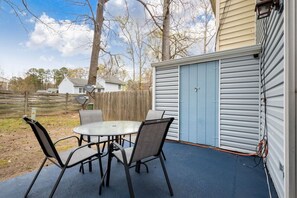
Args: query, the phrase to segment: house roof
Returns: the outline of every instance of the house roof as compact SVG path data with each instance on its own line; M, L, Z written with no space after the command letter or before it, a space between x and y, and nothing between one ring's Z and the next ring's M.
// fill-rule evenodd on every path
M86 79L74 78L68 78L73 84L75 87L82 87L86 85L87 85L87 80Z
M74 78L67 78L73 83L74 87L83 87L88 84L88 81L86 79ZM98 83L96 84L96 88L101 89L105 88L104 87Z
M103 78L105 81L107 83L115 84L124 85L125 83L120 80L116 77L112 76Z

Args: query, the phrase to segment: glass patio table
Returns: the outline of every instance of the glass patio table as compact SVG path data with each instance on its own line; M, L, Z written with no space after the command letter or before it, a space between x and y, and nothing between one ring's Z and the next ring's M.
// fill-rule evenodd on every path
M141 124L141 122L135 121L104 121L100 122L97 122L81 125L73 129L73 132L81 135L94 136L108 136L108 142L116 140L115 141L119 142L119 138L117 137L124 135L128 135L132 134L137 133L139 128ZM136 168L135 171L139 173L140 167L140 162L137 162ZM107 153L102 155L102 157L106 155L107 155ZM112 137L116 137L115 139Z
M102 122L97 122L81 125L73 129L73 132L81 135L85 135L89 137L92 136L107 136L108 138L108 144L109 142L110 141L114 141L119 142L119 137L125 135L129 135L135 133L137 133L139 128L141 124L141 122L135 121L100 121Z
M139 128L141 124L141 122L135 121L103 121L101 122L97 122L81 125L73 129L73 132L81 135L92 136L119 136L133 134L133 133L137 133Z
M81 125L73 129L73 132L81 135L85 135L89 137L91 136L107 136L108 138L108 146L110 142L110 141L114 141L119 142L119 137L123 135L127 135L135 133L137 133L139 128L141 124L141 122L135 121L100 121L102 122L97 122ZM105 157L108 153L107 151L104 155L102 152L101 157ZM91 162L89 162L89 166L90 170L92 169ZM90 140L89 138L87 139Z

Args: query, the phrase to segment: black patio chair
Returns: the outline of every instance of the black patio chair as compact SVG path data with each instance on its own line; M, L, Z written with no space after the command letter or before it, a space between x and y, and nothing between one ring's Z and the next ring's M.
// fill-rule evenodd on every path
M66 169L74 166L81 163L92 159L93 158L98 158L99 162L99 169L102 177L103 173L102 169L102 165L99 147L97 147L97 151L88 147L96 143L91 143L83 145L67 151L59 153L55 148L56 144L64 140L72 138L76 139L79 145L79 138L75 136L71 136L60 139L54 143L52 141L47 131L39 122L24 116L23 118L26 123L30 125L45 155L45 157L32 182L31 183L24 197L27 197L38 176L42 169L46 161L49 160L59 167L61 171L57 180L51 192L49 197L53 196L60 181Z
M101 195L102 188L104 185L104 179L106 176L106 187L109 187L111 168L111 163L113 157L117 158L119 162L120 162L124 165L126 177L129 189L130 197L134 197L134 193L130 175L129 168L137 166L137 162L143 161L141 162L144 163L155 159L159 159L165 176L169 191L171 196L173 196L173 192L168 176L161 153L162 148L169 128L171 123L173 122L174 118L163 118L165 119L150 120L142 122L137 134L136 141L134 147L124 148L119 144L115 142L111 143L109 146L108 162L107 169L101 181L99 188L99 195Z
M102 122L103 120L103 114L101 110L79 110L80 124L82 125L97 122ZM107 142L109 141L108 137L104 136L93 136L81 135L80 138L80 146L82 143L82 141L89 142L87 143L93 142L99 144L103 144L101 151L103 153ZM89 170L91 173L92 169L92 165L90 161L89 163ZM83 167L82 166L81 169L83 173L84 171Z
M163 118L165 111L155 110L149 110L146 116L145 120L148 120L159 119ZM136 134L132 134L128 136L130 137L128 138L123 137L123 144L122 144L124 147L124 143L125 141L129 142L129 146L131 147L131 144L135 144L136 138ZM164 160L166 160L165 154L164 153L162 149L161 153L163 156Z

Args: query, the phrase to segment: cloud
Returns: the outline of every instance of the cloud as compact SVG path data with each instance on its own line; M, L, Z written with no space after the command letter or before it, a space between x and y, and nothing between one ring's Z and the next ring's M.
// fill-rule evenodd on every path
M35 20L35 26L33 32L31 32L29 36L29 40L26 42L26 46L30 48L36 49L45 48L50 48L58 51L64 56L71 56L79 54L90 54L91 47L91 43L93 36L93 32L88 25L84 24L75 24L68 20L60 20L58 21L44 14L38 19L40 20Z
M119 6L124 4L124 0L115 0L115 4Z
M52 56L48 56L42 55L38 58L42 61L47 62L52 62L55 58Z

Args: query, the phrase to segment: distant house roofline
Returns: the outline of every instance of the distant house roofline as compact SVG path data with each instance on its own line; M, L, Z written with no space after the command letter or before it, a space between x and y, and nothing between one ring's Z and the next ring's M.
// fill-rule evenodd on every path
M73 78L65 77L71 82L72 82L74 87L82 87L82 88L89 83L88 82L86 79L77 78ZM104 88L101 84L97 83L96 86L97 89L104 89Z
M106 83L113 84L124 85L125 83L117 78L118 77L111 76L109 77L100 77L104 80L105 80Z

